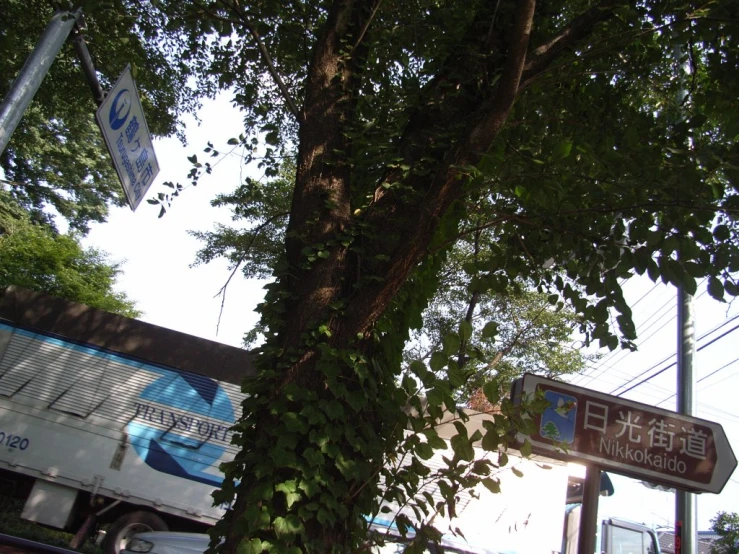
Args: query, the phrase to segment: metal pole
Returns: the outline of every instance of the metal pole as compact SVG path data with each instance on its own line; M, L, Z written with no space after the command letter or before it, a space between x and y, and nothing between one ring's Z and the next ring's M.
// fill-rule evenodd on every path
M80 15L77 23L72 41L79 59L82 69L92 93L95 102L98 107L102 104L105 94L99 82L93 61L84 38L84 32L86 28L84 17Z
M4 151L13 133L56 57L72 29L81 11L73 12L57 12L50 21L31 55L29 56L0 107L0 156Z
M601 471L599 467L594 465L588 465L586 468L586 474L584 482L580 525L578 543L578 554L594 554L596 546L597 523L598 506L601 484Z
M685 292L683 287L679 285L677 297L678 338L677 343L677 413L693 416L694 410L694 403L693 392L694 388L693 359L695 351L695 341L693 297ZM676 536L675 543L680 545L681 554L697 554L696 499L694 494L677 490L675 498L675 528ZM683 59L683 51L682 46L678 44L674 49L677 77L681 86L677 92L677 104L682 116L682 107L688 92L682 87L685 77L690 71L690 66Z
M693 304L693 297L685 292L681 285L678 289L677 315L678 323L677 362L677 412L686 415L693 415L694 407L693 386L694 388L693 359L695 351L694 313ZM696 538L697 534L696 523L696 498L694 494L678 490L675 498L676 534L680 531L680 536L676 537L681 547L681 554L695 554L697 550Z

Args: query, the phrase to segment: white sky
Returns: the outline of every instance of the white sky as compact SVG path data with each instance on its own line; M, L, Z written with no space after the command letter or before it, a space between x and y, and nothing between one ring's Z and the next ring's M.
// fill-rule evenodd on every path
M230 192L239 184L242 171L238 156L234 155L218 165L212 175L203 177L198 187L185 190L162 219L157 219L158 208L143 202L135 214L127 208L114 209L107 223L94 226L84 243L109 252L113 260L125 261L119 286L146 314L141 318L150 323L240 347L242 334L258 321L254 309L263 298L262 283L244 280L239 273L231 281L218 335L216 331L221 300L214 297L230 275L223 261L191 269L198 242L186 234L186 230L210 230L215 221L227 222L230 216L227 210L210 208L209 202L217 193ZM638 353L612 353L595 363L585 376L572 379L575 384L612 394L622 384L674 353L676 345L675 289L666 286L652 287L652 283L634 280L626 285L626 296L634 307L634 315L640 337ZM697 416L722 423L735 452L739 455L739 411L738 407L739 364L731 362L739 358L739 332L730 334L695 355L695 378L702 381L696 386ZM155 146L161 172L146 198L160 191L169 192L161 183L168 180L184 183L190 166L185 157L195 153L203 160L202 150L209 140L225 151L226 140L242 132L241 117L224 99L205 103L200 115L202 126L191 122L188 127L189 146L183 147L174 139L156 141ZM659 526L670 525L674 518L674 494L650 490L625 478L613 477L616 494L601 503L607 514ZM720 510L739 512L739 471L735 473L720 495L703 494L698 497L698 529L709 529L709 520ZM675 367L649 382L625 394L627 398L674 410ZM700 286L696 302L696 335L700 337L739 312L739 304L720 304L708 298ZM699 342L698 347L734 327L738 320ZM649 375L666 364L659 364Z

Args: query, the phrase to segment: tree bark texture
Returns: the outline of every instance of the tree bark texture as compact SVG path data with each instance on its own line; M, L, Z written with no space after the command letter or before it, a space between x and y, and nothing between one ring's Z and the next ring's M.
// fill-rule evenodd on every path
M368 208L356 215L352 203L352 169L344 156L354 146L345 131L355 116L357 85L362 79L362 38L372 31L371 21L378 6L367 0L338 0L333 4L313 52L306 83L304 104L301 110L297 172L286 246L288 269L279 279L286 301L275 340L281 354L263 367L279 368L269 393L277 402L281 390L293 383L322 397L331 386L320 366L324 350L305 343L305 336L322 324L327 329L324 347L339 349L351 348L372 358L378 347L369 337L373 328L426 255L438 226L453 204L465 194L464 168L476 165L500 132L524 83L529 84L563 52L587 36L598 23L609 18L608 0L586 12L555 36L530 49L530 40L536 5L534 0L518 0L507 29L492 35L481 30L492 28L497 9L494 1L474 19L459 48L425 86L418 104L397 144L397 156L409 169L387 168ZM237 499L228 517L227 541L221 552L235 553L242 533L240 523L251 501L254 484L245 478L237 489ZM357 422L369 436L380 437L388 432L388 417L370 403ZM263 413L243 415L255 437L263 436L279 423L280 414L264 403ZM308 532L325 539L327 547L347 544L349 528L310 525ZM361 255L336 238L356 230L360 224L375 231L372 236L362 236L363 248ZM340 370L350 392L364 391L348 368ZM346 490L345 502L349 503L361 493L361 485ZM377 387L393 388L397 367ZM322 254L313 263L306 263L306 252L321 250ZM404 193L383 185L402 182ZM278 469L285 479L291 478L290 468ZM364 276L369 274L375 278L358 286ZM270 452L248 454L267 457ZM334 479L343 479L334 469Z

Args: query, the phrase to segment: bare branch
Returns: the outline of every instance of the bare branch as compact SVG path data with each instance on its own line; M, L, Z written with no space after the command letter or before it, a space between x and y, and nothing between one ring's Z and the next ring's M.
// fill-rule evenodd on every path
M233 0L233 8L239 16L242 25L248 30L258 47L265 63L271 76L281 93L290 111L300 124L302 121L303 117L300 111L297 107L288 89L280 75L269 52L254 26L241 6L238 0Z
M352 49L352 54L356 49L361 43L379 8L382 3L382 0L377 0L373 7L372 12L369 18L365 22L355 43Z
M250 240L230 274L225 283L214 297L215 298L221 295L222 299L216 329L216 336L218 332L225 304L227 288L251 249L251 248L259 235L267 226L277 219L289 216L288 212L273 215L254 229L254 232Z

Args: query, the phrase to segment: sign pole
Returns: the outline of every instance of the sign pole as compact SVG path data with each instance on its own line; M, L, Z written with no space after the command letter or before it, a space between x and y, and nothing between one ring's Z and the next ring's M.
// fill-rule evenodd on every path
M582 506L581 510L578 543L578 554L594 554L596 545L598 504L601 486L601 468L595 465L589 464L586 467L586 474L584 482Z
M693 298L680 284L677 291L677 381L676 385L677 413L692 416L695 408L693 392L694 386L693 358L696 349ZM676 544L679 540L681 554L697 554L696 498L691 492L677 489L675 499L676 536ZM678 105L682 107L688 92L683 86L686 77L691 71L689 64L685 61L682 47L679 43L674 49L677 76L680 84L676 99ZM685 119L682 113L680 120Z
M695 347L693 297L685 292L682 286L678 288L677 303L678 335L677 348L677 413L693 416L694 406L693 386L694 382L693 363L692 364ZM676 541L680 543L682 554L693 554L697 552L696 545L696 500L695 495L687 491L677 490L675 499Z
M57 55L61 49L81 13L81 9L74 12L57 12L51 19L33 51L26 61L8 93L0 106L0 155L4 152L14 131L19 123Z

